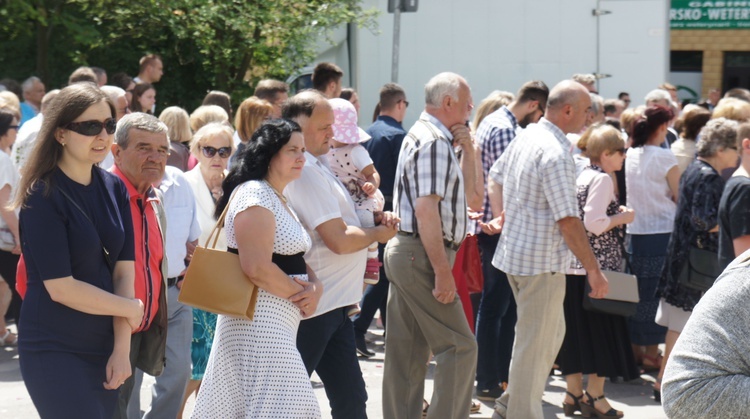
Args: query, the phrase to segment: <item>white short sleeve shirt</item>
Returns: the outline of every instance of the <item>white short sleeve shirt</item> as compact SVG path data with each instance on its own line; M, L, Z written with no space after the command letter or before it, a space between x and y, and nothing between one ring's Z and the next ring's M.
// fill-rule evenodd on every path
M632 147L628 149L625 164L625 170L627 198L627 206L635 210L635 217L633 222L627 225L626 230L628 234L659 234L672 232L676 208L676 203L671 199L672 194L666 178L668 171L678 164L677 159L671 151L657 146L646 145L641 147Z

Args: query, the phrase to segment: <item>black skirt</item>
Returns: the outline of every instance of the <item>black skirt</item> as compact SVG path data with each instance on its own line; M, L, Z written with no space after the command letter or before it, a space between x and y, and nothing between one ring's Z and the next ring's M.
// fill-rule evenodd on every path
M612 378L621 377L628 381L639 377L639 372L635 362L631 346L626 318L620 316L591 312L583 309L583 299L586 277L578 275L566 275L566 295L564 301L564 313L566 325L566 334L557 360L563 375L580 373Z

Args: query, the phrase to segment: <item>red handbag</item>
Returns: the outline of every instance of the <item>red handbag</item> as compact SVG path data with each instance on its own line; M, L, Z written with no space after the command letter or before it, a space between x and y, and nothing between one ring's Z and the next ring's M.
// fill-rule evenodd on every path
M27 275L26 266L24 258L22 253L19 259L17 266L16 278L16 282L15 286L16 290L19 294L22 299L24 298L27 290Z
M479 293L483 291L483 275L481 258L479 251L478 240L476 235L469 235L464 241L459 251L464 253L462 263L465 280L469 293Z

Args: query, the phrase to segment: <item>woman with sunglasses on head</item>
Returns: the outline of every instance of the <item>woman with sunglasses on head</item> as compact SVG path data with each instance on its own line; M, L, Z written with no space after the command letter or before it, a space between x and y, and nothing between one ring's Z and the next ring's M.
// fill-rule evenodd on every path
M216 203L222 196L222 183L226 175L229 158L234 150L232 137L233 133L231 128L222 123L209 123L198 130L193 136L191 147L192 154L199 162L193 169L185 173L185 177L190 185L197 200L198 216L199 223L202 233L199 239L199 246L204 246L216 222L214 215ZM193 368L191 378L187 385L182 407L184 409L185 402L200 386L211 349L216 322L216 314L193 308L193 338L191 348ZM226 240L223 228L219 234L216 249L226 250Z
M97 167L109 151L115 129L114 106L108 97L95 86L83 82L64 88L45 109L45 118L29 161L35 163L24 166L12 206L20 209L20 239L27 270L27 290L22 309L19 349L21 373L31 398L41 418L112 418L118 398L119 388L131 372L129 357L131 332L141 324L144 304L134 298L134 248L132 224L127 191L119 179Z
M581 411L584 417L613 418L623 417L623 413L612 408L604 395L604 385L606 377L622 377L626 380L636 379L639 375L630 344L626 317L588 311L583 308L586 279L586 272L579 261L571 255L571 264L566 275L566 290L564 302L565 334L558 360L567 385L563 409L566 416L573 416L575 411ZM591 247L602 269L621 271L623 255L622 251L626 225L633 221L635 214L633 210L620 205L616 196L612 177L614 172L622 168L625 158L625 142L619 130L606 124L596 123L583 134L577 145L590 161L576 179L578 207ZM584 392L583 374L588 374L587 385Z

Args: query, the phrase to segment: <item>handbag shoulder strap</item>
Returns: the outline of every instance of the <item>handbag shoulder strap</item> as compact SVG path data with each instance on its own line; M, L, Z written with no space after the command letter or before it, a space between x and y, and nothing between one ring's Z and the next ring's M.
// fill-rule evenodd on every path
M220 231L224 226L224 221L228 210L236 192L236 187L226 204L226 205L211 232L207 238L204 244L205 248L215 248L218 241ZM213 243L211 241L213 237ZM209 247L209 243L212 245Z
M100 242L100 245L102 249L105 260L110 271L113 271L113 265L111 261L110 254L106 247L103 243L94 223L84 209L66 192L58 185L57 190L76 208L81 212L86 219L90 222L94 229Z

